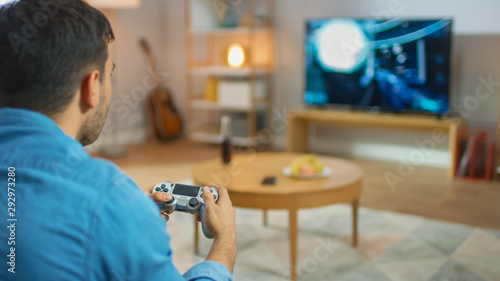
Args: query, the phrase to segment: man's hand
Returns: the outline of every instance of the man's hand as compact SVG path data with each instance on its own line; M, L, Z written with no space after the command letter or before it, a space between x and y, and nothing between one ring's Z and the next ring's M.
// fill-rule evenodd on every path
M213 196L208 187L203 187L203 198L206 205L205 218L208 229L214 238L214 242L210 251L206 259L223 263L232 273L237 250L236 237L236 212L232 205L228 192L224 187L213 185L208 185L217 189L219 193L219 198L216 204Z
M205 216L207 227L214 239L223 238L236 238L236 225L235 218L236 212L232 205L227 190L223 187L212 185L208 185L217 189L219 193L219 199L216 204L209 187L203 187L203 194L202 194L206 207Z
M172 200L172 195L168 193L159 192L153 193L153 186L146 191L146 195L153 199L156 203L161 203L168 202ZM173 211L168 211L160 210L161 215L167 222L169 219L169 214L173 213L171 212Z

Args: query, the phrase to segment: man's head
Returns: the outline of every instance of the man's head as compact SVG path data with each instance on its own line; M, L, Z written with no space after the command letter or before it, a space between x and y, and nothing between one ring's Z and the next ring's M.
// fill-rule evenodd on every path
M0 107L21 108L39 112L61 122L60 118L72 118L77 128L75 137L84 145L92 143L99 134L107 114L111 90L110 78L113 64L109 58L109 44L115 39L110 24L104 15L81 0L20 0L0 7Z

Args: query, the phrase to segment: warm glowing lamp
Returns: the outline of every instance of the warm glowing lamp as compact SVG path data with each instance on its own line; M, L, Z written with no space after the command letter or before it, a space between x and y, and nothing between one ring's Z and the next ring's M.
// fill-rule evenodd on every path
M232 44L228 47L228 51L227 60L229 66L234 68L238 68L243 66L245 62L245 54L243 46L240 44L238 44L234 43L236 44Z
M87 0L88 3L97 8L102 9L132 9L139 8L141 3L141 0Z

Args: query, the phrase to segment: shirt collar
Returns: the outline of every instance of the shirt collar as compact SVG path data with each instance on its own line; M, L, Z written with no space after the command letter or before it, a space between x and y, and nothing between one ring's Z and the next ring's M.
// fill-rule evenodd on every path
M4 108L0 108L0 127L7 127L11 126L17 128L28 128L34 131L43 131L44 133L52 135L59 138L62 138L66 141L70 141L78 143L81 147L81 144L73 138L68 135L51 119L47 116L38 112L28 110L24 109Z

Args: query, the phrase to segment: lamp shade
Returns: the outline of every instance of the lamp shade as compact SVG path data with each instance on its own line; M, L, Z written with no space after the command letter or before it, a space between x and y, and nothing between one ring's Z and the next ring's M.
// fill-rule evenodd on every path
M87 0L88 3L93 6L97 8L104 9L134 9L139 7L141 3L141 0Z
M227 61L229 66L235 68L241 67L244 65L245 61L246 58L244 49L242 45L240 44L235 44L237 43L229 45L227 52Z

